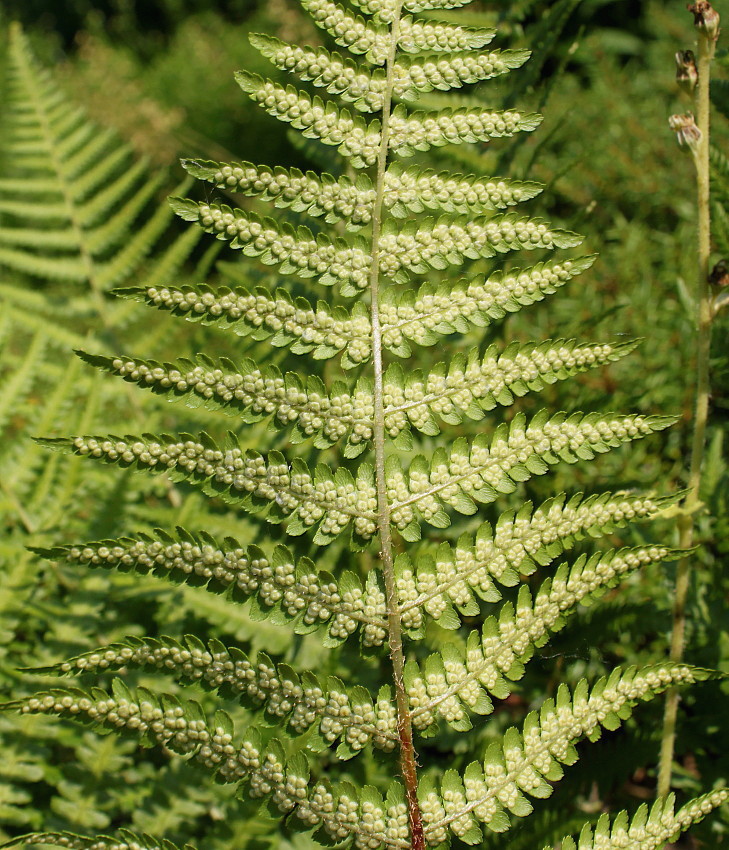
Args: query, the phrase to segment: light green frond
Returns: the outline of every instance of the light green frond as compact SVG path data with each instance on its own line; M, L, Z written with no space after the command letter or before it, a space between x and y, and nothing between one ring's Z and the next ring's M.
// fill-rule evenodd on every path
M274 346L290 346L293 352L299 354L311 352L314 359L328 359L342 352L342 364L346 369L367 361L371 353L371 328L369 315L361 302L354 303L351 313L340 306L332 306L323 301L317 302L316 308L303 298L294 298L282 288L273 293L263 288L258 288L252 292L242 287L234 288L220 287L214 290L202 284L197 286L134 287L115 291L121 296L138 300L192 321L231 330L238 335L255 339L270 339Z
M634 415L612 418L596 414L558 414L550 418L544 410L527 423L524 414L517 414L510 423L499 426L490 437L479 434L471 444L461 437L449 449L437 448L431 460L419 455L411 463L406 476L398 459L393 456L388 460L387 477L388 496L392 507L391 520L407 539L418 539L420 533L416 508L423 520L439 528L450 524L446 506L463 514L475 514L478 502L487 503L495 500L499 493L510 493L516 489L516 483L546 472L550 466L563 461L574 464L578 459L590 460L597 454L665 428L674 422L675 418Z
M383 345L397 355L407 357L411 352L410 341L426 347L437 343L441 336L457 332L466 333L471 326L483 327L511 312L541 300L590 267L594 261L594 255L560 262L552 261L521 270L517 269L506 272L498 272L485 279L480 277L470 281L462 280L454 285L447 283L425 283L418 290L399 293L391 289L385 291L381 307L383 335Z
M599 537L630 521L650 518L679 500L682 494L659 498L622 493L606 493L588 497L578 494L569 499L563 494L547 501L534 511L530 503L525 503L520 510L502 513L493 529L490 523L483 523L475 535L462 535L455 546L443 542L432 549L421 550L412 561L406 554L399 555L396 565L404 601L399 608L404 624L408 629L421 630L426 615L435 618L442 627L456 629L462 621L457 612L469 616L479 613L475 596L489 602L496 602L502 597L495 583L511 587L519 583L519 576L533 574L537 564L545 566L585 536Z
M385 176L384 204L399 218L405 217L408 211L421 212L426 209L465 214L471 212L482 213L490 210L508 207L533 198L542 191L542 186L534 182L492 179L452 173L418 169L393 162L389 166Z
M242 249L245 255L257 257L266 265L277 265L281 274L294 274L302 278L317 277L320 284L327 286L338 285L344 295L353 296L368 286L370 258L367 252L367 242L361 237L352 237L352 244L341 238L332 239L322 234L315 235L306 227L294 227L286 223L280 225L273 220L224 205L211 205L180 198L170 198L170 205L183 220L198 222L204 230L222 241L229 242L231 247Z
M248 37L253 46L281 70L289 71L300 79L308 81L332 94L339 95L344 101L354 103L356 109L365 112L375 112L382 108L386 79L384 68L371 69L360 65L338 53L333 53L321 47L311 48L289 44L271 36L253 34Z
M346 48L355 54L364 54L368 60L381 66L386 61L389 43L389 31L385 25L367 23L361 16L351 16L343 6L329 0L302 0L302 4L317 26L327 31L338 45ZM407 16L400 19L398 47L406 53L461 51L486 46L495 36L495 29L462 27L457 25L415 20Z
M699 822L714 809L727 802L729 793L726 789L718 789L688 802L678 812L674 812L675 795L656 800L650 808L644 803L631 818L625 810L612 817L606 813L601 815L594 827L587 823L576 841L568 836L558 845L558 850L659 850L669 843L675 843L678 836L694 824Z
M70 832L38 832L17 836L4 843L1 847L19 847L31 845L50 845L62 847L71 850L179 850L178 846L166 839L156 839L148 835L136 833L123 829L112 835L95 835L91 837L78 835ZM192 845L185 844L181 850L196 850Z
M384 69L378 68L371 70L338 53L333 53L323 48L310 48L289 44L273 37L255 34L248 37L253 45L277 67L341 97L363 112L373 112L382 108L386 79ZM414 58L397 61L393 69L394 77L393 94L397 97L413 97L422 92L453 89L483 81L506 73L521 66L529 57L529 51L521 50L497 51L474 55L469 52L443 54L435 58Z
M295 168L271 168L246 162L229 164L195 160L183 160L183 165L191 175L215 184L219 188L254 196L266 201L273 201L276 207L282 208L289 207L295 211L323 217L326 222L331 223L344 219L349 230L370 224L375 195L370 178L364 173L359 175L355 181L346 176L335 178L327 174L318 175L310 171L305 173Z
M128 152L121 146L112 160L105 160L101 163L108 169L108 178L96 193L92 193L88 201L84 202L79 195L78 186L74 189L79 205L77 218L83 225L92 226L103 220L108 213L112 213L125 203L132 193L133 204L131 213L127 212L128 220L133 219L138 211L144 208L146 202L163 183L157 178L144 183L140 190L140 183L146 176L147 162L142 159L124 168L121 173L117 173L118 166L128 158ZM86 192L88 187L84 184L81 188Z
M248 93L252 100L269 114L301 131L305 137L319 139L323 144L335 146L340 154L348 158L355 169L370 167L376 162L380 141L380 122L376 118L368 123L359 115L353 115L346 109L341 109L331 101L326 101L290 86L285 87L247 72L237 72L236 80L243 90Z
M263 652L252 658L236 647L227 647L215 639L206 645L193 636L186 636L182 642L165 636L161 638L128 638L124 642L98 648L48 668L36 668L33 672L62 674L104 671L130 667L142 667L163 671L181 681L201 684L205 689L230 693L244 705L253 708L263 708L270 721L286 723L292 734L303 735L316 726L317 733L307 735L306 748L313 750L333 747L341 740L336 754L341 758L349 758L370 744L386 752L393 751L398 740L395 707L388 687L383 687L376 700L361 685L350 689L334 677L320 678L310 671L297 672L287 664L276 663Z
M241 449L236 436L230 433L225 448L221 448L205 434L194 437L188 434L159 436L141 435L62 438L37 441L49 448L69 452L127 468L165 472L172 480L192 482L205 493L251 512L266 511L266 520L277 523L288 517L287 533L298 536L314 526L319 526L313 541L320 544L329 542L351 525L354 540L369 540L376 532L376 498L371 465L361 464L355 478L344 468L332 469L324 464L318 464L312 472L299 457L289 463L280 452L270 452L266 457L255 451Z
M294 211L322 217L328 224L344 219L348 229L356 229L371 222L375 192L367 174L360 174L354 182L347 176L335 178L327 174L303 173L297 169L271 168L246 162L229 164L196 160L184 160L183 165L192 176L208 181L220 188L271 201L279 208L291 207ZM421 171L392 162L385 176L384 204L399 218L405 217L408 211L419 212L429 209L455 213L484 212L514 205L535 197L543 188L535 182L492 179L427 170Z
M467 355L457 354L447 363L438 363L426 376L419 370L405 372L399 365L390 365L385 376L385 422L389 435L394 438L408 425L433 436L439 432L437 418L451 424L459 424L465 417L480 420L486 411L498 405L510 405L514 398L585 371L622 358L634 350L636 343L579 345L576 340L548 340L542 343L512 344L502 351L492 344L482 356L475 348Z
M350 783L310 782L308 760L301 750L289 759L279 740L271 739L264 745L259 731L254 727L248 729L239 744L233 744L235 731L232 720L224 711L217 711L212 722L207 720L199 705L192 701L181 701L170 695L159 696L141 687L133 695L118 678L113 684L113 694L97 688L87 692L77 688L48 690L29 698L5 704L2 708L19 710L22 714L53 714L91 722L96 726L131 735L149 743L161 745L181 755L189 755L202 766L214 772L221 783L246 783L246 793L253 799L271 797L274 805L283 813L294 813L308 827L322 826L331 837L341 840L353 835L365 835L373 848L380 846L406 848L408 836L407 813L399 786L395 784L388 795L390 804L386 814L382 799L373 788L358 789ZM375 808L379 817L371 817ZM379 810L375 801L379 797Z
M260 288L252 292L242 287L212 289L202 284L197 286L136 287L118 290L117 294L144 302L188 319L223 328L231 328L236 334L261 339L270 338L274 346L291 346L293 353L312 352L314 359L327 359L343 351L342 365L347 368L366 362L371 356L371 329L369 315L361 302L355 302L351 311L319 301L315 308L303 298L294 299L284 290L270 291ZM400 293L387 289L380 309L384 346L398 356L407 357L411 352L410 341L420 345L434 345L441 336L457 332L466 333L471 325L482 327L503 316L542 299L591 266L594 256L571 260L542 263L528 269L496 273L485 280L462 281L454 286L426 283L417 290Z
M26 350L17 364L13 364L12 370L6 370L7 364L3 363L4 357L0 360L0 374L2 378L2 393L0 397L0 434L4 428L9 418L21 409L24 398L32 392L41 370L47 345L47 337L41 327L34 334ZM0 339L0 350L4 342Z
M0 228L0 245L6 245L16 247L30 247L37 246L49 251L61 251L74 253L80 249L77 238L77 233L72 229L61 229L49 232L43 229L19 228Z
M19 250L4 248L0 248L0 267L4 266L16 272L38 278L56 281L66 281L74 283L84 283L87 278L87 267L81 258L53 257L46 257Z
M565 230L551 230L543 220L518 217L512 214L471 218L465 216L454 219L447 216L402 222L391 219L385 222L379 244L379 265L381 272L399 282L407 280L406 271L424 275L432 268L441 270L450 265L462 265L466 259L476 259L517 250L547 249L573 247L580 244L582 237Z
M316 447L325 448L346 437L345 457L354 457L360 454L372 436L373 409L371 380L362 377L354 388L341 381L335 382L329 390L319 378L313 375L301 376L296 373L283 374L273 365L260 370L252 360L243 360L239 366L227 360L213 361L200 354L196 362L185 360L167 363L91 355L79 352L82 360L160 394L186 398L188 405L220 409L244 422L254 422L272 416L283 426L293 426L292 441L298 442L313 435Z
M149 179L135 190L133 194L111 215L100 214L94 221L102 221L103 223L89 227L86 244L88 252L95 256L102 256L111 249L127 241L128 234L149 203L163 186L165 182L164 175L160 174L155 179Z
M487 142L493 138L509 137L519 132L531 132L541 123L542 117L533 113L521 113L517 111L492 111L480 108L446 108L435 112L409 111L401 104L394 108L390 121L389 149L401 156L411 156L417 151L425 151L433 147L470 142Z
M328 389L318 377L286 373L271 365L260 370L252 360L244 360L238 365L228 360L214 361L200 354L195 362L187 359L170 363L78 353L84 361L159 394L185 398L189 405L220 409L249 423L273 416L281 426L292 426L294 443L313 436L317 448L325 448L346 437L345 457L356 457L372 438L374 417L371 380L361 377L353 388L340 380ZM493 345L482 359L476 349L468 356L456 355L448 366L439 363L426 377L418 370L407 373L393 364L384 375L385 424L392 439L412 426L429 435L440 432L436 417L457 425L465 415L476 420L498 404L511 404L513 398L583 371L618 359L633 350L633 343L578 346L575 340L512 346L499 354Z
M487 617L480 632L471 631L464 649L449 644L442 653L429 656L425 663L408 662L405 680L411 706L411 716L414 728L427 731L439 718L461 732L470 728L469 712L483 715L491 713L493 707L489 694L502 699L508 697L512 689L510 682L519 680L524 674L524 666L531 658L535 648L544 645L550 634L559 631L581 602L590 604L619 582L624 575L650 564L679 558L681 553L657 546L598 553L589 558L584 554L573 565L561 564L554 576L545 580L533 597L527 585L521 585L516 605L504 603L498 615ZM403 582L401 573L400 583L406 593L414 582Z
M530 54L528 50L497 50L486 53L474 54L470 52L445 54L435 57L416 58L396 63L394 67L395 81L393 93L400 97L411 98L420 93L436 90L444 91L488 80L505 74L514 69L518 68L526 62Z
M154 536L141 534L134 538L123 538L33 550L44 557L93 568L116 569L154 575L171 582L205 587L211 593L229 593L234 601L252 600L251 616L290 626L296 634L305 634L317 629L326 629L325 645L336 646L360 629L363 647L381 646L386 638L385 597L376 572L370 572L365 583L352 571L342 571L335 578L331 573L319 570L309 558L296 559L285 546L276 546L270 555L256 546L243 547L237 540L227 537L222 545L205 533L194 535L179 528L176 537L158 530Z
M121 142L115 134L101 129L87 119L83 111L67 103L51 75L38 65L21 30L15 26L11 32L9 52L9 101L3 117L4 138L17 153L8 157L0 189L0 209L14 217L0 231L0 265L24 275L52 281L66 281L90 287L98 292L133 275L139 276L142 262L168 230L174 216L162 206L154 215L148 211L164 180L164 176L149 178L144 162L134 162L130 146Z
M355 0L354 4L364 13L372 16L384 23L391 23L396 7L395 0ZM403 4L403 9L409 12L416 12L442 10L449 10L465 6L473 0L406 0Z
M482 840L482 824L492 831L501 832L510 827L508 812L521 818L531 813L532 806L526 795L542 798L552 795L552 783L563 775L562 764L571 765L579 758L573 744L584 736L593 741L600 737L601 728L616 729L639 701L649 699L672 686L700 681L711 677L707 671L680 665L665 664L639 670L618 668L607 678L600 679L589 691L585 680L579 683L572 694L564 683L559 687L556 700L548 699L538 711L531 712L525 720L522 733L513 728L507 731L502 742L492 744L486 752L483 762L472 762L461 775L454 770L447 771L442 778L439 791L433 779L420 782L419 795L426 837L430 844L449 842L449 832L471 844Z

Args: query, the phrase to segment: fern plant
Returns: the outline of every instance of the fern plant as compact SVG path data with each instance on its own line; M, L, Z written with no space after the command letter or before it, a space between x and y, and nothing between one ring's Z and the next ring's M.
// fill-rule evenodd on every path
M358 636L363 652L378 661L344 681L215 640L134 637L84 653L41 672L88 674L141 668L192 681L261 712L244 731L237 731L225 710L208 717L197 702L113 680L111 689L53 688L7 704L25 714L57 714L119 731L194 760L253 800L263 800L291 828L312 831L316 840L372 848L414 848L479 842L532 812L531 798L545 798L578 755L574 744L620 725L636 704L672 686L708 678L708 671L669 663L616 670L594 683L563 684L522 720L484 743L478 727L515 688L531 656L581 603L590 603L632 571L677 557L668 546L650 545L584 554L530 588L529 576L551 564L578 541L657 514L675 499L625 492L554 497L539 507L520 502L519 484L559 463L584 461L670 425L670 417L615 414L539 413L529 420L518 410L502 425L479 425L477 435L448 439L448 429L515 403L515 398L628 355L634 345L558 340L479 349L478 342L423 371L416 368L422 348L474 330L546 297L589 268L593 257L543 254L580 245L578 235L508 210L540 192L534 183L407 166L407 158L434 147L504 138L536 129L539 115L469 106L426 111L412 105L420 93L473 85L506 74L526 62L526 52L488 49L494 31L417 16L465 5L456 0L359 0L359 15L330 0L304 0L311 18L350 56L253 35L252 42L274 65L344 100L346 106L244 72L236 78L255 103L280 120L340 152L348 168L342 177L241 163L187 161L189 173L218 187L288 211L277 221L251 210L175 197L172 209L225 243L328 295L317 301L286 288L168 284L127 287L120 295L254 340L266 340L306 359L305 374L281 371L277 366L199 356L170 362L88 353L88 363L155 392L216 409L248 422L269 417L289 438L266 454L243 447L234 433L221 443L202 433L81 436L43 440L46 446L117 466L166 474L230 505L283 525L288 538L312 535L312 558L298 555L299 543L260 545L181 528L42 550L59 562L158 575L249 602L251 613L302 634L319 631L332 656ZM584 828L577 842L566 838L563 847L657 849L728 797L718 789L674 812L673 799ZM168 842L126 833L90 838L51 832L17 838L76 847L170 847ZM456 739L481 750L474 762L420 765L417 752L437 753L437 742ZM505 261L515 251L538 251L536 264L516 270ZM456 538L448 531L459 515L476 517L471 529ZM489 523L486 506L508 497L512 506ZM311 216L315 230L284 218L290 214ZM375 751L385 767L375 771L363 753ZM462 280L450 273L473 260Z

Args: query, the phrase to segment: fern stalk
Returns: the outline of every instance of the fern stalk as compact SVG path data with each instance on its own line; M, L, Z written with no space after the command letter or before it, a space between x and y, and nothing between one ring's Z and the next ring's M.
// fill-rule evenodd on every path
M698 27L698 43L697 60L698 80L695 93L696 125L700 135L692 152L696 173L697 203L697 274L695 296L697 319L695 367L696 389L693 410L693 430L687 495L678 521L680 548L688 550L694 545L695 517L701 503L700 494L710 395L710 357L712 318L712 300L709 286L711 242L710 187L710 90L711 64L715 53L716 37L714 33ZM672 767L674 755L679 694L676 688L667 691L660 753L657 795L664 798L670 791ZM687 600L690 582L690 557L685 557L678 563L673 604L673 619L670 654L671 661L680 662L684 655Z
M397 49L402 4L400 0L395 8L386 67L386 79L381 117L381 140L378 155L373 216L372 222L370 279L372 339L372 356L374 376L373 399L374 403L373 436L380 544L380 554L384 582L388 620L388 640L397 706L397 721L400 744L400 765L405 788L413 850L425 850L425 841L421 815L417 797L417 768L409 703L404 681L405 662L402 638L402 627L395 573L390 511L385 474L385 424L382 341L379 305L379 240L381 235L389 137L389 128L394 80L394 67Z

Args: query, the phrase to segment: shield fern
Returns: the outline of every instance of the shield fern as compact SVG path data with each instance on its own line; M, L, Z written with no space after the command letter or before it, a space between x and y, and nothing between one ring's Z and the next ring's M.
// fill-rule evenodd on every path
M488 523L483 506L514 493L519 505L520 485L561 462L583 462L670 425L670 417L578 412L511 416L508 422L451 438L450 429L516 398L627 355L633 346L563 340L469 349L422 368L420 349L455 333L465 334L547 296L589 268L593 257L543 253L578 247L580 236L510 209L539 193L534 183L406 166L401 161L434 147L507 138L537 128L538 115L472 106L420 111L412 105L420 93L461 87L510 73L528 58L522 53L486 49L495 32L417 16L465 5L458 0L358 0L359 15L330 0L303 0L314 21L349 56L254 35L253 44L277 67L340 98L344 104L243 72L236 79L253 101L274 117L337 151L347 164L342 177L241 163L185 162L192 176L313 220L308 227L285 213L275 220L252 209L173 197L172 209L231 247L297 280L320 301L280 288L145 283L119 292L165 311L289 349L306 360L303 375L247 360L184 359L168 362L92 353L81 355L94 366L160 394L224 411L244 421L272 418L288 443L263 453L245 447L234 433L223 442L202 433L79 436L42 441L52 448L122 467L165 474L233 507L282 524L289 538L312 535L314 558L300 557L289 546L216 538L206 531L180 529L43 549L43 555L69 563L147 573L249 602L251 614L300 632L319 631L332 654L357 635L365 652L390 661L388 671L360 677L350 668L348 682L214 640L133 638L86 652L51 668L61 674L144 668L194 682L263 713L240 732L222 709L210 718L195 701L114 681L110 689L53 688L8 704L24 713L68 716L185 755L253 800L263 800L292 828L313 830L317 840L371 848L414 848L478 842L532 812L531 798L544 798L578 756L576 742L618 727L638 703L676 685L705 679L708 671L671 663L615 670L592 684L564 685L491 743L472 737L477 760L420 768L416 752L435 736L465 734L513 691L532 655L582 602L591 602L635 569L675 559L676 553L661 545L602 551L560 564L531 588L525 577L552 563L577 540L659 513L669 500L626 492L556 497L539 506L523 503ZM675 813L670 800L628 817L584 827L579 847L658 847L727 798L719 790ZM112 839L45 833L18 839L81 847L165 847L166 843L125 833ZM362 753L377 749L391 778L368 781ZM458 515L478 515L475 531L456 538L447 531ZM509 254L537 251L534 265L512 269ZM439 626L457 635L432 647L427 632ZM345 533L353 554L329 560ZM451 272L472 260L463 279Z

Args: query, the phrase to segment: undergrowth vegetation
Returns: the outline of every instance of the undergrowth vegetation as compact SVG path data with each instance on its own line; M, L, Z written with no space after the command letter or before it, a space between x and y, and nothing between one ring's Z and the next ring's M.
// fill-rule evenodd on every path
M509 12L426 11L468 34L456 64L420 71L420 29L406 29L405 52L388 60L397 25L373 2L361 9L373 36L366 50L310 3L322 30L297 9L269 10L233 30L209 14L189 19L142 76L134 54L90 36L80 59L60 76L77 101L118 133L98 129L33 58L24 35L12 28L5 59L0 157L2 678L23 714L3 713L0 820L9 838L36 829L72 846L87 846L78 836L116 835L95 846L297 847L299 850L354 836L355 846L549 847L596 821L605 847L622 846L620 832L633 819L632 845L642 849L662 845L700 816L690 807L675 821L662 801L651 810L664 831L645 829L640 802L654 796L661 700L640 706L629 719L631 703L680 681L727 669L726 583L719 570L725 547L727 468L722 443L726 408L726 317L715 320L712 391L714 392L686 658L694 666L665 664L676 541L672 538L676 495L684 485L693 388L684 377L691 354L693 267L691 170L664 124L678 101L669 66L689 27L656 3L635 32L585 30L588 3L512 4ZM720 678L684 690L674 782L684 804L722 783L726 686ZM728 254L729 174L721 125L713 152L714 260ZM341 144L339 157L314 139L300 137L318 95L342 96L355 128L317 125L303 135ZM727 822L724 808L691 830L691 841L723 847ZM575 738L624 727L576 750L585 757L561 774ZM102 81L120 68L127 88L111 110ZM671 413L686 413L661 434L614 451L618 444L669 424ZM185 170L197 180L175 185L180 169L160 166L185 151ZM72 454L49 453L29 437L42 435ZM485 32L498 22L500 54L485 46ZM246 65L237 80L253 101L247 108L228 71ZM388 134L375 122L394 96ZM242 45L241 31L259 25L263 35ZM162 475L136 475L128 468L165 467ZM720 84L711 92L720 111L727 107ZM75 455L105 458L114 470Z

